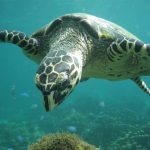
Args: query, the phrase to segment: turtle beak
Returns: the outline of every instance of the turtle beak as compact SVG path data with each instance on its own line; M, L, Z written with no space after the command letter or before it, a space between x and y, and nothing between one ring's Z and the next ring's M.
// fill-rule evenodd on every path
M48 111L46 112L51 111L60 104L64 101L65 97L69 95L70 94L70 90L68 91L62 91L64 92L58 91L52 91L49 93L43 93L44 98L45 110Z
M45 109L48 113L48 111L52 111L57 105L55 102L55 100L53 98L53 93L49 94L51 95L44 95L44 101Z
M48 96L47 95L44 95L44 99L45 109L48 113L49 109L48 98Z

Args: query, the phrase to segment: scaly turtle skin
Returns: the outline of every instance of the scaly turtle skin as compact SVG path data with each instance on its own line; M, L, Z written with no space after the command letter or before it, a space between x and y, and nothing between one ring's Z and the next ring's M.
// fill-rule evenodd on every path
M38 31L34 33L29 37L23 33L14 31L9 31L5 30L0 32L0 42L9 42L17 45L21 47L26 55L31 59L40 64L39 69L37 70L35 79L37 87L42 91L44 98L46 111L52 110L56 106L62 102L65 98L67 96L72 92L73 88L77 85L81 78L81 75L83 80L90 77L101 78L111 80L120 80L131 79L143 90L150 95L150 91L143 80L139 77L142 76L150 75L150 67L149 63L150 59L150 45L146 44L141 41L136 37L124 29L117 25L108 21L96 17L91 15L85 14L69 14L61 17L55 20Z

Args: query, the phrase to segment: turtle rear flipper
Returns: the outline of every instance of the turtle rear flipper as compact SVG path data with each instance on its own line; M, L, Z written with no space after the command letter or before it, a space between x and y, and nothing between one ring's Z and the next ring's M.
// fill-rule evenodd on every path
M134 78L131 79L144 91L144 92L150 95L150 90L147 86L145 82L138 76Z
M3 30L5 31L0 31L0 42L6 42L15 44L22 48L26 54L31 55L36 55L38 52L38 48L37 50L38 45L38 41L34 38L31 38L24 34L24 33L17 31L13 31Z

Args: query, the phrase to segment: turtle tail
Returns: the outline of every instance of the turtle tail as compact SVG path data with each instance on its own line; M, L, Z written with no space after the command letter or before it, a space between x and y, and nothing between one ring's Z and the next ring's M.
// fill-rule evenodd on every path
M15 44L22 48L26 53L31 54L36 54L38 51L38 42L35 38L31 38L29 37L24 33L17 31L13 31L3 30L5 31L0 31L0 42L6 42Z

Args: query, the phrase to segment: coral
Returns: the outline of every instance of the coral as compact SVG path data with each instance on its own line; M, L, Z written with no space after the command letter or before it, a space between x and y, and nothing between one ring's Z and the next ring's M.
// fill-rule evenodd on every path
M29 145L28 150L101 150L91 145L80 139L80 138L73 134L65 133L58 133L49 135L43 137L34 144Z
M142 127L138 127L132 131L127 132L124 136L120 137L109 146L108 149L115 150L121 150L119 149L124 150L149 150L150 148L150 124L148 124Z
M0 121L0 150L17 149L25 150L27 149L27 145L32 142L36 140L36 139L41 137L44 133L40 130L39 130L38 126L35 126L35 124L24 122L16 122L4 121Z
M122 136L129 131L134 129L134 126L132 126L128 124L124 124L120 121L119 121L114 117L103 113L99 113L99 117L98 115L97 118L93 119L94 121L94 123L92 122L87 125L90 126L89 131L87 131L87 130L82 133L82 137L87 141L88 141L92 144L97 145L95 146L101 145L104 150L108 145L108 144L115 140L120 136ZM93 136L91 138L91 135L95 135Z

